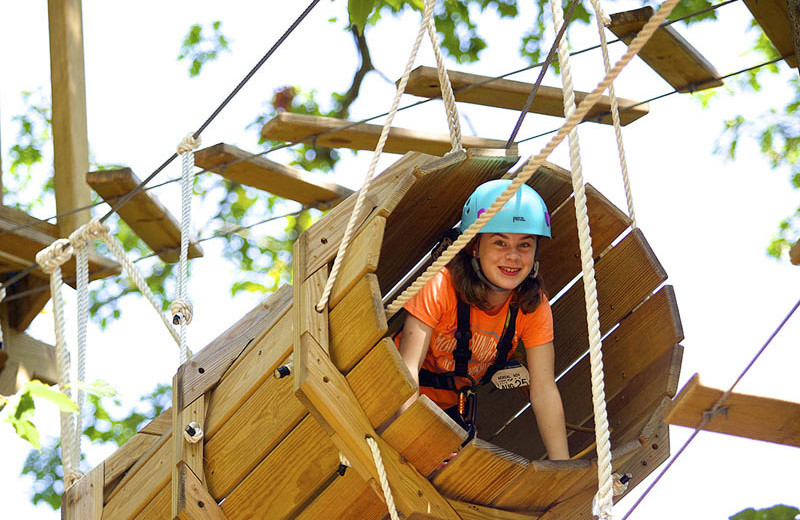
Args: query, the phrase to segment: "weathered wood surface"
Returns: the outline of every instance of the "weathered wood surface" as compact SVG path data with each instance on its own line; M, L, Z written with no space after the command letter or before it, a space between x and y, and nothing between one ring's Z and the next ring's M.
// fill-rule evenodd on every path
M146 434L140 432L135 435L103 462L104 484L107 493L113 491L117 480L121 478L137 461L149 451L158 443L160 436Z
M529 464L527 460L520 456L476 438L469 442L445 467L434 475L432 481L439 491L449 498L477 504L489 505L518 477L525 471Z
M24 367L30 379L37 379L49 385L57 384L59 378L56 363L55 347L40 341L23 332L19 332L11 327L3 329L4 336L3 341L3 352L6 356L6 362L14 362ZM16 392L15 388L12 392L0 392L4 395L10 395Z
M718 73L711 63L704 57L671 26L664 26L657 29L638 54L650 67L679 92L693 92L723 85ZM608 28L628 45L654 13L653 7L648 6L639 9L611 15L611 24Z
M567 460L563 461L533 460L521 475L510 485L505 488L499 496L494 499L492 505L503 509L544 512L555 504L563 496L569 497L574 491L575 487L581 485L585 479L591 479L591 473L596 471L596 467L587 460Z
M282 112L266 123L260 132L263 139L296 143L313 141L316 145L331 148L348 148L356 150L375 150L382 130L382 125L362 123L328 117ZM450 151L452 146L449 135L393 127L389 132L383 151L389 153L403 154L414 151L440 156ZM469 136L464 135L462 139L462 147L467 148L505 148L506 141Z
M704 430L791 446L800 447L800 403L759 396L731 392L726 398L719 413L713 416L708 423L703 426ZM695 374L680 391L666 417L668 423L692 428L696 428L704 417L705 412L711 409L723 395L723 390L702 385L698 374Z
M103 511L104 465L100 464L88 473L63 493L61 507L63 520L101 520Z
M459 501L450 499L449 502L463 520L535 520L541 517L539 514L526 512L527 513L521 513L501 510L489 507Z
M209 495L203 484L194 471L182 461L178 463L177 473L173 480L177 479L180 484L178 496L173 498L174 504L173 518L178 518L182 520L226 520L224 513L213 498Z
M296 516L296 520L317 520L323 518L327 520L381 520L387 513L387 507L380 496L382 492L363 480L357 472L349 468L343 476L336 476L328 486L304 509ZM377 487L373 480L373 485Z
M344 260L341 264L339 273L331 291L328 307L332 310L360 279L369 273L374 273L378 266L386 221L385 217L378 215L374 215L355 236L349 246Z
M140 191L124 205L119 208L117 212L126 223L163 261L171 263L178 262L180 254L181 232L179 222L156 197L152 191ZM135 189L142 182L129 167L120 169L89 172L86 177L86 181L103 199L113 207L119 202L121 198ZM196 237L192 236L190 240L188 255L192 258L204 256Z
M219 174L231 181L266 191L284 198L297 201L303 205L329 207L334 205L351 194L352 190L331 182L324 176L272 161L258 154L252 154L229 144L220 143L195 152L195 164L199 167Z
M77 0L53 0L48 3L48 17L50 53L54 179L57 212L60 216L57 223L62 236L66 236L90 219L91 194L83 176L89 168L89 161L82 15L81 2ZM77 208L88 208L78 212L70 213Z
M504 108L518 111L522 110L534 84L506 79L494 79L490 77L449 70L448 75L457 101L493 107ZM406 93L422 97L441 97L440 85L436 68L421 66L412 71L406 89ZM541 85L530 107L529 112L564 118L563 89ZM626 125L647 114L649 110L648 103L638 104L633 100L618 98L619 107L636 106L620 112L621 125ZM605 124L612 124L611 115L611 104L609 96L601 96L584 119ZM575 101L579 104L589 93L575 91Z
M798 68L798 61L792 39L792 32L787 0L745 0L745 4L774 46L790 66L794 68Z
M330 358L340 371L347 371L385 334L388 328L377 277L373 274L367 274L356 283L353 288L330 313Z
M153 499L151 499L139 513L135 516L135 520L163 520L168 517L169 519L171 503L171 487L168 485L164 485L158 492Z
M189 433L193 427L193 423L203 429L205 424L205 414L206 402L205 395L200 396L190 403L180 406L179 397L182 393L182 383L179 372L173 379L173 427L171 461L172 517L181 516L183 511L187 508L186 495L194 485L194 480L201 482L205 480L204 476L203 449L204 443L202 439L197 442L191 442L185 438L184 432Z

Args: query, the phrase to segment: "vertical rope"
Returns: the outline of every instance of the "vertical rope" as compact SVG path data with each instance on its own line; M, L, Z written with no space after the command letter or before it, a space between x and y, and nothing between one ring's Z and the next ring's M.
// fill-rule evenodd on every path
M348 246L354 233L356 220L372 181L378 160L382 152L402 95L404 91L413 65L426 29L432 16L435 0L426 0L423 16L412 50L403 75L397 87L396 94L384 125L364 183L359 192L352 212L339 247L332 269L327 281L322 296L314 308L321 313L328 302L333 285L337 277ZM295 280L295 283L302 283L302 280Z
M451 151L458 151L462 149L462 139L459 116L452 87L440 49L435 29L434 16L428 17L427 30L435 55L437 66L437 72L443 101L445 105L451 141Z
M56 339L56 362L59 375L59 389L67 398L72 399L72 394L70 384L70 360L65 337L65 321L63 307L63 301L61 293L62 279L61 265L72 256L72 248L68 239L57 239L51 245L37 253L36 260L45 273L50 274L50 287L53 304L54 328ZM75 415L68 412L60 412L61 441L62 445L61 455L65 489L71 486L79 477L75 443Z
M617 145L619 158L629 215L634 229L638 227L635 214L632 191L627 164L623 142L618 103L613 82L608 87L611 106L611 112ZM610 70L610 63L606 37L605 32L605 27L610 24L610 20L598 0L590 0L596 12L596 20L600 38L605 70L607 75Z
M182 160L181 193L181 234L177 299L170 305L170 309L173 314L173 324L180 324L180 360L181 364L187 361L190 356L187 339L187 327L192 318L192 307L187 295L188 291L188 254L191 218L191 206L192 178L191 174L194 167L194 154L193 150L199 146L199 140L189 133L178 147L178 152Z
M80 385L87 381L86 371L87 359L86 351L87 345L88 299L88 274L89 268L88 264L89 248L89 242L85 242L76 248L77 306L77 333L78 341L77 360L78 364L77 379ZM85 408L85 392L80 386L77 390L76 404L78 408L75 420L75 442L78 459L77 463L79 464L82 447L83 416Z
M392 492L390 487L380 451L377 441L371 437L367 435L366 440L371 450L373 458L379 477L380 484L383 492L389 514L392 520L399 520L399 518L394 501Z
M574 127L569 133L571 171L577 225L580 242L580 248L590 353L591 377L596 441L598 457L598 493L597 497L598 515L601 519L611 518L611 510L613 503L613 495L610 439L605 401L602 349L597 298L597 294L593 255L586 202L585 188L580 157L580 149L577 131ZM565 38L559 42L558 51L564 89L564 108L566 117L572 116L576 110L568 48ZM562 6L559 0L550 0L557 31L564 25Z

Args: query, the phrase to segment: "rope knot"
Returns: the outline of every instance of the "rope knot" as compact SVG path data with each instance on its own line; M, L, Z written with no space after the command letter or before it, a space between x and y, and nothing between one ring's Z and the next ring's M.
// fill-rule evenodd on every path
M46 274L50 274L70 259L73 253L73 249L69 239L61 238L56 240L47 247L37 253L35 258L37 263Z
M199 137L195 138L193 134L191 133L185 137L177 147L177 151L178 155L185 153L190 152L199 147L201 141L200 141Z
M108 231L108 227L97 219L93 219L81 226L72 233L69 237L69 241L75 250L79 249L89 241L102 237L104 233Z
M70 469L65 472L64 479L64 488L66 489L70 487L80 480L83 476L83 473L74 469Z
M173 324L178 325L183 321L186 325L190 324L192 320L193 310L192 303L185 299L177 299L171 303L169 309L173 316Z
M192 421L186 427L183 433L184 439L188 442L193 444L198 442L203 439L204 433L200 424L196 422Z

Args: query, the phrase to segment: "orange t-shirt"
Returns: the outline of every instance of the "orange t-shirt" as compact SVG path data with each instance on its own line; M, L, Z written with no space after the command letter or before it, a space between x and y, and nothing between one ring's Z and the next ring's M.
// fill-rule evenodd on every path
M433 329L430 343L422 368L435 373L446 373L454 370L455 362L452 354L456 347L456 340L454 334L457 329L457 298L449 270L445 268L430 280L404 307L412 315ZM472 356L468 364L468 373L478 382L495 360L498 342L504 329L511 295L501 308L494 316L472 306L470 310L470 322L472 334L470 345ZM520 339L527 349L553 341L553 322L551 309L547 298L542 294L542 301L535 311L529 314L518 312L511 353L515 350ZM456 392L421 386L420 393L426 395L444 409L457 405Z

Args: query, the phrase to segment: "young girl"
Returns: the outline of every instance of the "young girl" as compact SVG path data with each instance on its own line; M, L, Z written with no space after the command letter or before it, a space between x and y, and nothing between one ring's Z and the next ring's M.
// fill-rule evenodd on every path
M537 254L540 237L551 237L549 215L541 197L530 186L524 185L457 256L404 306L408 313L399 342L399 352L420 386L419 392L426 395L464 427L473 427L463 402L472 387L505 366L509 355L519 345L524 348L530 376L530 402L535 413L539 430L550 459L569 459L562 402L554 378L554 358L552 312L538 276ZM479 186L468 199L463 207L461 229L466 230L510 184L511 180L494 180Z

